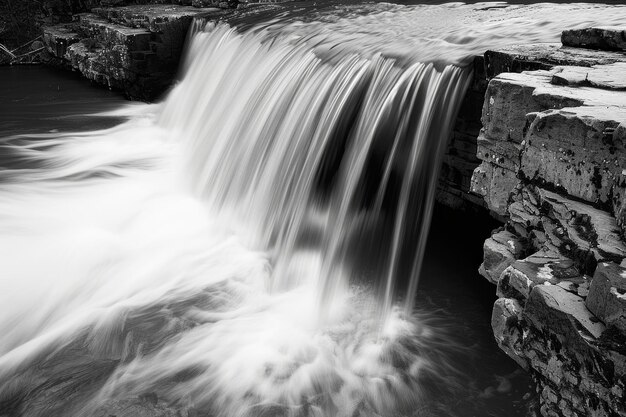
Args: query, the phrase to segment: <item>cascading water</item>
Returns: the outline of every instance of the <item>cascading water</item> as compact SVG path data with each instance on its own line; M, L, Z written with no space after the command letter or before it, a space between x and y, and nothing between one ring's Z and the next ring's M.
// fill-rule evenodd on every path
M365 57L352 53L326 58L305 42L294 43L287 39L273 38L271 43L265 41L266 34L253 32L242 35L226 25L219 25L196 35L190 48L199 52L186 77L203 79L203 74L212 74L207 84L198 89L198 83L183 83L173 93L163 110L162 125L185 138L193 188L213 212L242 220L245 230L254 232L252 245L271 252L273 269L271 286L274 291L287 290L303 284L303 278L290 271L290 265L300 247L318 252L322 268L309 284L317 288L321 314L354 277L354 253L349 253L370 225L375 226L386 218L390 220L391 240L371 249L382 253L383 269L375 273L383 275L383 311L388 312L392 304L394 280L398 274L401 252L415 259L404 313L411 313L421 256L427 232L438 167L455 115L469 79L469 71L450 65L438 70L432 64L416 63L398 66L395 59L379 56ZM241 114L249 121L241 124Z
M445 332L412 310L443 149L471 73L464 64L471 55L507 41L553 41L562 28L620 21L626 14L624 7L566 6L400 6L383 4L346 7L306 23L288 17L242 29L222 24L195 24L181 81L162 104L120 109L130 120L112 129L87 133L4 138L1 146L12 167L0 171L0 249L3 275L0 279L0 416L198 415L235 416L335 416L448 415L455 412L430 395L437 389L459 390L456 373L446 355L449 342ZM404 297L403 308L393 308L398 297Z

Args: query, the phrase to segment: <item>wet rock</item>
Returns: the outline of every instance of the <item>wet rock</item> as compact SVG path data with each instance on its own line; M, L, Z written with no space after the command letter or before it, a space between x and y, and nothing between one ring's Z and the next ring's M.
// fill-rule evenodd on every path
M43 40L45 47L49 53L56 57L64 57L69 46L79 41L80 37L76 32L64 25L54 25L43 28Z
M626 230L626 54L551 45L534 45L487 52L486 56L487 76L492 78L486 91L482 117L483 127L477 141L477 156L482 162L472 175L472 191L483 196L487 206L506 222L504 238L524 243L522 252L508 251L497 233L485 242L485 260L480 272L492 282L497 282L497 300L493 308L492 323L495 339L503 351L530 372L536 384L542 416L609 416L626 414L623 398L626 379L626 246L623 240ZM608 49L597 40L580 39L567 44ZM615 32L601 33L594 29L587 36L602 36L616 43ZM501 73L501 71L527 71L523 73Z
M574 86L587 86L606 89L622 90L626 89L626 63L622 62L605 65L595 65L590 68L577 66L560 67L556 67L551 80L552 84Z
M491 164L511 171L515 175L519 169L520 165L520 153L522 146L516 142L496 140L488 138L482 131L477 139L477 154L478 158Z
M512 142L519 145L524 139L524 130L526 123L526 117L528 113L544 110L543 106L536 99L533 94L542 81L540 78L519 77L518 74L503 74L491 80L486 93L482 116L483 129L481 133L485 139L502 142ZM543 82L547 81L548 73L545 73Z
M587 307L601 320L608 326L613 326L626 335L626 268L613 263L600 263L596 270L586 302Z
M488 209L500 216L506 215L511 193L512 193L519 181L516 176L516 172L488 163L484 162L473 171L470 189L473 192L483 197Z
M479 210L483 208L484 204L481 196L472 191L471 180L474 171L481 162L477 156L477 145L476 140L481 128L480 118L487 81L484 69L484 56L476 56L473 61L473 78L468 90L461 104L450 140L442 164L437 193L437 202L456 209Z
M626 164L625 142L614 134L619 125L626 122L626 106L620 106L623 92L610 92L610 94L602 94L601 105L585 105L545 111L537 113L527 129L521 155L521 174L531 180L549 184L557 189L561 189L573 196L594 203L609 203L613 187ZM582 94L567 94L573 98L580 98L583 103L591 103L591 100L585 102Z
M566 65L587 66L611 64L615 62L624 61L624 55L616 52L588 50L576 47L564 46L556 44L549 44L516 45L495 50L490 50L485 53L485 64L487 77L490 79L502 73L518 73L524 71L547 70L555 66Z
M529 296L533 288L538 285L556 285L579 296L587 293L589 284L586 278L578 269L573 261L552 252L540 251L522 260L517 260L504 270L498 283L497 297L514 298L523 303Z
M83 13L75 16L76 21L72 24L58 25L44 28L44 37L48 51L59 60L68 64L89 79L113 89L123 90L132 98L150 101L166 90L174 78L183 49L187 31L194 16L209 13L217 9L202 9L186 6L167 4L137 4L121 7L98 7L93 9L93 13Z
M508 201L516 183L515 178L532 182L593 203L613 206L621 226L624 222L625 191L624 168L626 164L626 127L626 105L625 92L614 89L621 81L605 89L554 85L552 81L553 74L562 74L564 70L560 68L552 71L539 71L522 74L503 74L491 80L485 99L482 118L484 126L478 139L477 156L485 162L474 172L472 191L484 196L488 206L500 215L505 214L502 205ZM616 74L615 79L623 78L625 64L619 63L601 69Z
M626 255L626 246L620 237L620 231L614 218L610 213L594 208L589 205L566 198L560 195L543 189L537 188L541 206L544 213L543 222L548 242L557 248L560 253L577 257L582 263L587 253L591 254L596 261L613 260L620 262ZM555 223L550 223L548 219L553 219Z
M499 298L494 305L491 322L492 328L497 342L500 348L510 357L526 370L528 365L524 357L521 345L522 336L520 330L520 322L522 319L522 306L517 299Z
M564 336L564 343L579 343L581 338L598 338L606 328L587 308L583 298L568 291L558 285L536 285L531 292L527 301L525 312L526 319L530 321L537 329L549 329L553 332Z
M561 40L563 45L575 47L613 51L626 51L626 27L594 27L592 28L587 28L571 30L567 30L562 33Z
M499 231L486 240L484 246L484 257L483 262L479 269L479 273L493 283L497 283L503 271L512 263L521 256L524 250L524 246L516 236L510 232L506 231Z

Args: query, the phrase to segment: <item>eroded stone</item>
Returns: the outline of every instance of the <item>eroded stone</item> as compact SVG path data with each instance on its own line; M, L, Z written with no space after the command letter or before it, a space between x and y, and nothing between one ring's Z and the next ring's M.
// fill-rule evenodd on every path
M552 77L552 83L557 85L580 86L589 86L599 88L621 90L626 89L626 63L622 62L616 62L616 63L604 65L596 65L589 68L577 66L557 67Z
M614 326L626 335L626 268L613 263L599 263L594 275L590 290L586 302L587 307L601 320L608 326Z
M523 302L528 298L533 288L538 285L557 285L566 290L580 296L579 287L583 286L583 294L588 283L586 279L578 269L574 261L551 252L540 251L522 260L517 260L504 270L499 280L497 292L498 297L516 298Z
M522 351L521 342L522 338L520 322L522 318L523 307L517 299L504 298L500 298L495 302L492 314L491 324L496 341L503 351L525 369L527 369L528 365L525 359Z
M539 285L534 287L530 293L524 312L526 319L533 323L534 327L541 329L548 328L553 332L564 336L565 343L580 343L581 338L587 340L600 337L606 327L587 309L584 299L556 285Z
M509 198L519 181L516 176L515 172L484 161L482 164L475 169L471 179L470 191L483 196L488 208L495 213L499 215L506 215Z
M524 246L515 235L510 232L504 230L493 234L490 238L485 241L484 246L484 258L478 272L493 283L497 284L501 274L506 268L523 254Z

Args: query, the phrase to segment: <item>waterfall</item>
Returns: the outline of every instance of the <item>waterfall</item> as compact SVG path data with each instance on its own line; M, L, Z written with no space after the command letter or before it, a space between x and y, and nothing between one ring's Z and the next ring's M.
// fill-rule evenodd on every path
M471 74L467 65L476 53L509 43L555 41L562 28L619 22L624 10L592 5L471 5L405 6L382 3L329 7L323 13L296 3L294 14L255 24L196 23L190 36L179 82L161 104L128 106L110 114L128 118L122 125L99 131L18 136L0 139L1 161L9 161L0 174L0 416L209 415L219 417L287 416L292 417L455 415L450 398L478 399L474 381L458 372L452 354L466 358L440 322L414 304L442 155Z
M363 272L357 270L358 257L374 254L349 253L356 243L370 227L380 231L387 227L389 238L375 247L380 259L376 274L380 274L382 309L388 313L393 305L395 280L401 272L410 277L405 297L405 314L411 313L433 204L437 175L456 112L470 76L468 70L451 64L440 68L420 62L399 65L395 59L381 56L364 57L355 53L336 54L330 58L305 42L276 37L269 42L264 32L239 33L225 24L211 25L195 35L190 48L198 53L185 74L185 81L175 89L164 106L160 122L166 129L178 132L184 139L191 187L212 211L242 222L246 230L255 232L251 245L272 252L272 290L278 291L290 289L302 284L301 277L290 274L288 266L301 246L319 251L322 263L319 276L313 278L322 309ZM399 272L409 263L409 269Z

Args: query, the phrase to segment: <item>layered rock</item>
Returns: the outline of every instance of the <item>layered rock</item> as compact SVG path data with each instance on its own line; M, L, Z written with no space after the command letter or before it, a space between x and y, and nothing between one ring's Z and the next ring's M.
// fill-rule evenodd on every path
M483 196L488 208L506 223L484 244L485 258L479 272L497 286L498 299L494 306L492 325L497 342L506 353L532 374L541 402L540 413L546 416L609 416L626 414L625 393L626 377L626 271L621 265L626 257L624 210L626 165L626 55L619 51L623 29L579 30L581 38L576 42L571 31L563 34L563 43L572 46L593 46L613 52L541 45L486 53L486 68L494 77L487 87L482 117L483 127L477 141L477 155L482 162L472 177L472 191ZM503 71L532 70L524 73L496 73Z
M174 78L183 49L188 29L194 17L217 11L216 9L200 8L175 4L145 4L114 7L94 7L91 13L76 14L74 23L47 26L43 28L43 37L46 48L58 64L69 66L79 71L87 78L110 88L124 91L131 98L151 101L167 89Z
M478 121L489 82L498 75L504 73L540 70L550 70L558 66L567 66L567 72L553 77L555 84L567 77L572 84L576 73L584 79L588 67L600 66L601 70L592 74L587 86L592 86L595 81L602 83L602 68L609 64L620 63L624 60L624 54L613 51L602 51L563 46L558 44L541 44L537 45L520 45L487 51L484 55L476 57L473 64L474 69L473 82L464 99L443 164L439 185L438 201L450 207L472 209L485 205L481 197L488 196L496 199L486 203L491 210L497 206L506 207L506 201L497 201L504 193L498 188L511 189L516 181L508 176L508 171L516 171L518 167L513 163L518 159L519 149L510 143L492 141L480 134L481 125ZM492 184L485 182L471 186L471 178L480 179L480 176L473 174L483 158L480 153L476 157L477 141L479 152L486 152L492 159L500 158L501 164L481 165L482 178L503 178ZM497 217L503 215L503 209L492 211ZM493 192L487 192L486 188L494 188ZM482 192L473 187L482 187ZM516 117L524 111L520 110Z

